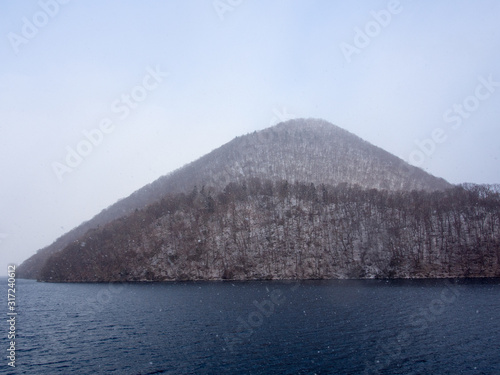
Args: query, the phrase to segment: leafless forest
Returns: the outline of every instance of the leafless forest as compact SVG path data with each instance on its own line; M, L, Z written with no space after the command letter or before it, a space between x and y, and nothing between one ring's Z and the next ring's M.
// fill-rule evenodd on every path
M500 276L500 194L490 187L479 185L465 185L442 191L426 192L422 191L400 192L369 189L343 184L337 186L265 181L254 178L241 183L230 183L220 193L203 187L193 189L190 193L170 195L156 203L87 234L50 258L41 272L40 279L46 281L115 281L128 280L147 281L213 279L375 278L416 277L469 277Z
M456 187L409 164L389 153L326 121L311 119L296 119L236 138L197 160L155 181L109 207L39 251L19 267L18 276L49 281L69 281L318 278L499 276L499 198L494 186L464 185Z

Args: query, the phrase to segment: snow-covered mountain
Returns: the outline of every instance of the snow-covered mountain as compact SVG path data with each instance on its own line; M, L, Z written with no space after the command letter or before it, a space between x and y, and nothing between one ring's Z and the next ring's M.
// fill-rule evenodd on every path
M289 120L267 129L237 138L201 158L162 178L151 185L151 189L163 188L170 192L177 192L189 190L196 184L221 188L230 182L236 182L252 177L256 177L274 180L286 180L291 183L298 181L336 185L340 183L357 184L365 188L396 190L441 190L451 186L442 179L432 176L420 169L409 165L404 161L348 132L323 120L307 119Z
M230 183L240 183L256 178L273 182L286 181L291 184L296 183L311 183L317 186L324 184L334 186L340 184L357 185L362 188L397 191L423 190L427 191L444 190L452 186L443 179L435 177L381 149L342 129L323 120L311 119L297 119L278 124L273 127L236 138L226 144L193 162L149 184L104 210L93 218L57 239L54 243L38 252L18 267L18 276L26 278L37 278L41 269L49 257L81 237L88 231L104 225L160 200L168 194L190 192L196 186L207 190L220 191Z

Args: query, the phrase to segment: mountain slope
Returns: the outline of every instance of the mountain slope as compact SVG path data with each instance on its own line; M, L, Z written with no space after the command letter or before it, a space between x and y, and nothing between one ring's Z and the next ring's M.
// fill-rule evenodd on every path
M18 267L18 275L22 278L37 278L41 269L49 257L82 236L89 230L96 228L133 212L159 200L167 194L191 191L195 185L216 189L223 189L229 182L239 182L255 177L272 181L285 180L289 182L308 182L316 185L323 184L336 185L340 183L356 184L360 187L393 190L442 190L452 186L444 180L430 175L420 169L409 165L402 160L346 131L323 120L307 119L299 119L286 122L264 130L236 138L212 152L140 189L59 238L54 243L38 252Z
M273 127L237 138L201 158L162 178L153 184L162 186L169 192L178 192L190 190L195 184L221 188L230 182L236 182L252 177L266 178L274 180L281 179L291 182L302 181L335 185L341 183L357 184L361 187L394 190L442 190L452 186L444 180L433 176L418 168L411 166L402 160L348 132L323 120L301 119L281 123Z
M211 189L171 195L154 204L87 234L50 258L40 272L39 280L50 282L92 282L251 279L411 278L426 277L500 277L500 195L486 187L472 188L457 187L441 192L394 192L341 185L335 186L306 183L271 182L253 178L239 183L231 183L222 191L216 194Z

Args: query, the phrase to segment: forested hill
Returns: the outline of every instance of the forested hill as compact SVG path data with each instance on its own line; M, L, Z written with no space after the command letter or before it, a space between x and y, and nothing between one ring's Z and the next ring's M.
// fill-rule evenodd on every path
M401 192L368 189L342 184L337 186L265 181L255 178L239 183L230 183L223 191L217 192L211 189L194 189L190 193L170 195L145 209L90 232L49 259L40 273L40 280L52 282L79 282L250 279L370 278L467 277L500 277L500 194L484 186L457 187L443 191L427 192L423 191Z
M194 185L220 188L224 188L229 182L237 182L253 177L275 180L286 180L291 183L295 181L335 185L341 183L356 184L361 187L394 190L441 190L452 186L444 180L433 176L418 168L412 166L391 154L334 125L322 120L308 119L299 119L281 123L273 127L237 138L201 158L162 178L153 184L161 186L168 192L176 192L189 191Z
M87 231L101 226L160 200L167 194L191 191L194 186L212 188L220 190L232 182L237 183L252 178L275 181L285 180L292 184L296 182L336 185L340 183L356 184L363 188L370 188L407 191L414 190L442 190L452 186L444 180L430 175L383 150L336 126L322 120L310 119L298 119L281 123L273 127L236 138L197 160L149 184L104 210L93 218L62 236L49 246L40 250L18 268L18 276L24 278L36 278L41 268L50 256L84 235Z

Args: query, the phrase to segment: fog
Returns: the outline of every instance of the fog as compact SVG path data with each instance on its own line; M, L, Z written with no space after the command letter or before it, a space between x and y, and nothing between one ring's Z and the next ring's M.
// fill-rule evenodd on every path
M218 0L190 1L102 2L44 0L0 3L0 55L0 167L2 178L0 197L0 274L5 274L9 263L18 264L69 230L139 188L201 156L236 137L296 117L323 118L448 182L500 183L499 157L500 87L500 3L496 1L277 1L240 1Z

